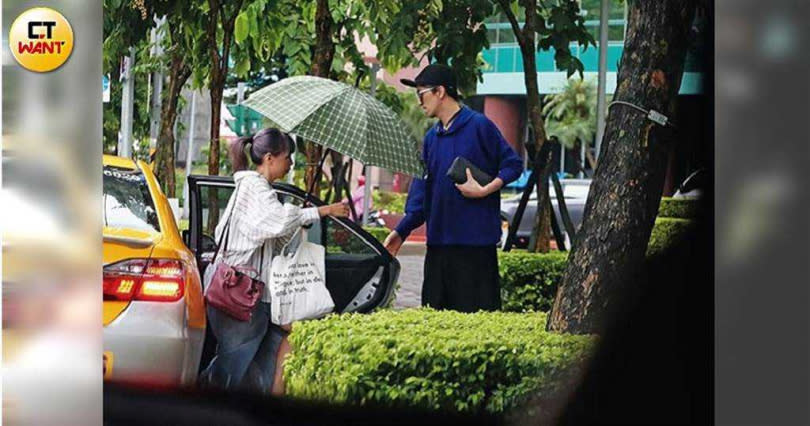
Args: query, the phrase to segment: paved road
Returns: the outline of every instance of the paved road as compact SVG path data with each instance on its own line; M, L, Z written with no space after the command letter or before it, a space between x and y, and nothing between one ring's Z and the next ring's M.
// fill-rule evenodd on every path
M405 243L401 249L397 257L402 267L399 278L400 289L397 292L394 304L394 309L399 309L412 308L421 306L421 290L423 278L423 270L425 251L425 247L424 243Z

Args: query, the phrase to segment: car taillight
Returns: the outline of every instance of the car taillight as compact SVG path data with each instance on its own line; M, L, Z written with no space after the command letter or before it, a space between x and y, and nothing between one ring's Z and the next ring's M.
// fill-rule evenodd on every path
M169 259L132 259L105 266L103 275L104 300L133 301L131 300L169 302L176 301L182 298L184 293L185 271L181 261Z

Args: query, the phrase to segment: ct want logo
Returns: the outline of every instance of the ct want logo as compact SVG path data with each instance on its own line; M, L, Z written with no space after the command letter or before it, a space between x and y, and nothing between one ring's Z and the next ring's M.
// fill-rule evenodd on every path
M12 24L9 35L9 47L14 57L20 65L29 70L37 72L47 72L57 69L66 62L73 49L73 32L70 25L63 15L53 9L42 7L36 7L23 12Z

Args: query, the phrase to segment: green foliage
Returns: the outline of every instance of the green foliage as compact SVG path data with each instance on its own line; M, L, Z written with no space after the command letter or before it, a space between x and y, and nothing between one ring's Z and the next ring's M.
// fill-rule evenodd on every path
M595 342L594 337L550 333L545 331L546 315L541 313L521 314L497 312L481 312L472 314L426 309L409 309L401 311L385 310L366 315L356 314L333 315L318 321L307 321L296 324L290 338L292 352L285 364L286 391L290 397L336 403L365 404L379 404L455 410L470 413L484 412L501 413L514 408L539 389L553 386L567 369L582 362L592 349Z
M418 99L414 91L410 90L400 92L393 88L378 80L375 94L375 98L379 100L387 106L401 118L409 127L414 137L418 140L422 139L430 126L434 123L434 120L426 116L420 107ZM361 90L370 91L370 79L366 78L361 81L359 87Z
M338 254L342 253L363 254L377 254L363 240L352 233L346 228L340 225L329 224L327 234L326 249L327 253ZM373 237L382 243L390 232L387 228L373 227L363 227L363 229L370 233ZM324 223L330 223L331 219L325 219Z
M669 218L692 219L697 217L699 207L699 203L697 200L683 199L679 199L668 197L663 197L661 201L658 214L659 218L665 217Z
M220 175L227 175L231 174L232 168L228 152L229 146L225 139L220 139L219 156L219 167ZM208 165L208 159L210 155L210 146L205 144L201 149L204 164ZM207 169L206 165L206 174L208 174Z
M601 0L580 0L580 6L586 21L599 21L601 12ZM609 1L609 19L624 19L625 15L626 0ZM618 25L610 25L608 28L609 41L624 41L624 26ZM599 39L599 25L589 26L589 31L595 39Z
M391 231L387 228L381 227L375 227L367 226L362 228L371 234L377 240L382 243Z
M436 19L431 21L430 25L435 33L435 46L428 51L428 57L435 62L448 64L456 71L460 92L467 95L474 94L477 81L482 81L482 70L484 62L480 54L484 48L488 48L489 44L485 25L475 25L482 22L494 13L494 3L489 0L445 0L441 3L442 7L440 16Z
M373 207L378 210L386 210L392 213L404 213L405 209L405 205L407 198L407 194L376 190L372 192L372 197Z
M677 199L665 197L661 200L658 216L653 227L647 249L647 256L653 256L662 253L670 245L677 241L694 225L693 219L697 218L699 206L699 201L687 199Z
M565 0L550 2L520 2L513 0L501 0L496 2L498 6L497 13L485 21L489 23L501 23L510 22L510 17L514 19L520 28L521 33L525 33L525 15L532 12L535 16L537 50L544 50L555 49L555 64L558 69L567 71L569 77L575 73L579 73L582 78L584 68L580 60L570 53L570 43L575 42L585 49L591 46L595 46L595 34L585 26L585 20L598 19L599 7L598 0L595 11L597 15L593 15L591 10L587 10L587 14L583 14L591 5L586 6L585 2L581 2L573 0ZM525 5L533 5L531 11L526 9ZM520 43L520 37L516 34L514 38ZM537 71L525 69L525 73Z
M140 154L137 158L146 159L148 155L148 149L142 149L141 144L148 145L149 131L149 116L148 112L149 98L149 74L154 68L155 64L148 54L150 44L143 40L134 45L136 66L131 70L134 81L134 93L132 130L133 154ZM117 61L114 68L105 68L105 72L110 74L110 102L103 104L103 152L109 154L116 152L120 122L122 103L122 93L123 83L120 79ZM119 53L123 56L128 55L128 48Z
M153 11L151 3L142 5L147 9L143 11L133 6L133 3L127 0L103 0L103 50L102 61L104 73L109 73L117 70L120 58L127 55L127 51L130 46L134 46L146 39L148 31L153 24L151 17Z
M567 252L536 253L514 252L504 253L499 251L499 265L502 305L504 311L524 312L533 311L549 311L555 299L558 284L564 274L567 263ZM664 217L660 213L652 230L647 250L647 256L653 256L661 253L680 238L694 223L690 220L680 218ZM664 203L661 210L666 214L678 214L683 216L694 213L694 204L685 203L675 200L671 207L664 208Z
M537 47L538 50L548 50L553 47L555 51L555 63L558 69L566 71L568 78L575 73L579 73L580 78L583 78L584 67L581 61L570 53L570 42L576 42L586 50L590 46L595 46L595 41L593 35L589 33L584 24L585 19L580 13L579 3L574 0L563 0L546 5L542 2L538 3L537 15L539 19ZM526 70L526 72L535 72L535 70Z
M401 287L400 282L398 281L394 284L394 288L390 297L386 303L382 305L381 305L379 309L384 310L389 309L393 309L394 305L396 302L397 296Z
M288 27L279 26L283 17L278 14L285 13L285 8L290 7L290 2L268 2L264 0L254 0L244 2L234 22L234 42L231 59L233 66L233 75L243 81L266 74L279 74L279 68L284 67L279 55L282 45L282 39ZM236 81L231 81L231 85L235 85Z
M566 252L551 252L542 254L514 252L499 252L499 266L502 306L503 311L521 312L538 311L549 311L556 295L557 286L563 275L566 267L568 257Z
M651 234L647 249L647 256L650 257L663 253L669 246L677 241L693 226L693 221L685 219L662 217L658 217L653 228Z
M457 73L461 93L465 95L475 94L476 82L482 79L481 69L483 65L480 55L481 51L489 45L486 35L486 26L480 24L494 12L493 3L488 0L424 0L402 1L389 0L381 2L373 2L370 8L372 19L376 19L375 27L377 31L372 41L376 43L379 50L378 56L387 71L392 72L409 65L417 65L425 56L431 61L450 65Z
M556 137L567 149L574 149L580 142L589 143L593 140L596 129L596 109L597 97L596 88L593 81L575 78L569 78L562 92L547 96L542 111L546 118L546 132L549 137Z
M134 150L139 158L147 158L148 149L141 149L149 135L149 74L162 69L167 71L169 59L172 54L180 53L191 67L198 66L196 62L201 55L203 33L201 26L204 19L200 14L200 2L134 2L126 0L103 0L104 11L103 72L111 77L110 102L103 105L103 136L105 153L113 153L116 149L120 124L122 89L119 72L120 60L129 54L129 48L134 46L136 59L133 69L135 89L133 119L133 130ZM167 15L168 25L162 28L164 55L159 57L152 56L149 51L154 47L149 38L149 33L155 25L152 16ZM169 82L164 85L164 106L167 102Z

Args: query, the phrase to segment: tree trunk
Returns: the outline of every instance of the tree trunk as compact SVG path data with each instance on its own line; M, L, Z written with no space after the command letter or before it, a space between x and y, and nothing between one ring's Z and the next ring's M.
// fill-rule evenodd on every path
M536 53L536 13L537 5L536 0L520 0L521 7L525 10L526 17L524 26L521 30L514 14L509 0L498 0L502 11L509 20L520 48L523 61L527 111L528 119L532 130L535 156L539 155L546 138L539 92L535 51ZM529 247L530 251L548 252L550 239L550 214L546 203L541 203L542 199L540 191L545 190L547 195L548 183L538 179L538 200L537 212L543 214L538 214L531 240L536 243Z
M177 104L183 86L191 74L191 68L184 62L183 54L175 48L172 54L169 77L169 87L164 96L162 108L163 113L161 120L160 130L157 143L156 166L157 177L163 186L165 195L170 198L175 198L175 147L174 126L177 116Z
M220 75L221 71L220 64L221 60L217 40L217 35L221 10L221 6L219 0L208 0L209 10L207 33L209 53L211 58L211 65L209 86L209 90L211 101L211 121L209 143L208 175L219 175L219 169L218 158L219 156L219 139L220 107L222 88L224 80Z
M209 146L208 171L209 175L219 175L220 138L221 106L225 82L228 71L228 62L235 21L241 8L242 0L233 0L231 16L226 16L225 5L218 0L208 0L209 8L209 18L207 32L211 66L209 88L211 103L211 124ZM209 204L208 229L214 229L218 221L219 215L216 191L209 191ZM220 56L217 40L217 34L220 21L222 28L222 53Z
M333 39L333 28L334 24L329 6L328 0L317 0L317 5L315 21L316 31L316 42L313 55L311 74L323 78L329 78L335 52L335 47ZM317 175L317 166L323 154L321 146L311 142L306 142L305 153L307 160L307 164L305 174L305 184L308 189ZM315 182L313 189L313 194L317 196L319 193L319 182Z
M535 153L535 164L534 168L539 175L536 186L538 207L535 211L533 230L531 236L528 247L529 252L537 252L544 253L549 251L550 247L550 239L551 211L548 206L551 205L547 199L549 193L548 184L548 177L552 168L552 152L548 150L544 159L539 151Z
M325 78L329 77L335 52L335 46L333 40L333 29L334 23L329 6L328 0L317 0L317 5L315 21L316 31L316 42L312 65L312 75Z
M668 131L648 120L645 114L624 105L614 105L609 112L601 153L584 213L584 219L551 312L547 328L554 331L576 333L593 333L603 331L627 290L640 281L646 249L660 201L666 161ZM671 117L682 76L689 30L696 6L696 0L646 1L629 1L629 22L614 100L631 102L646 109L653 109Z

